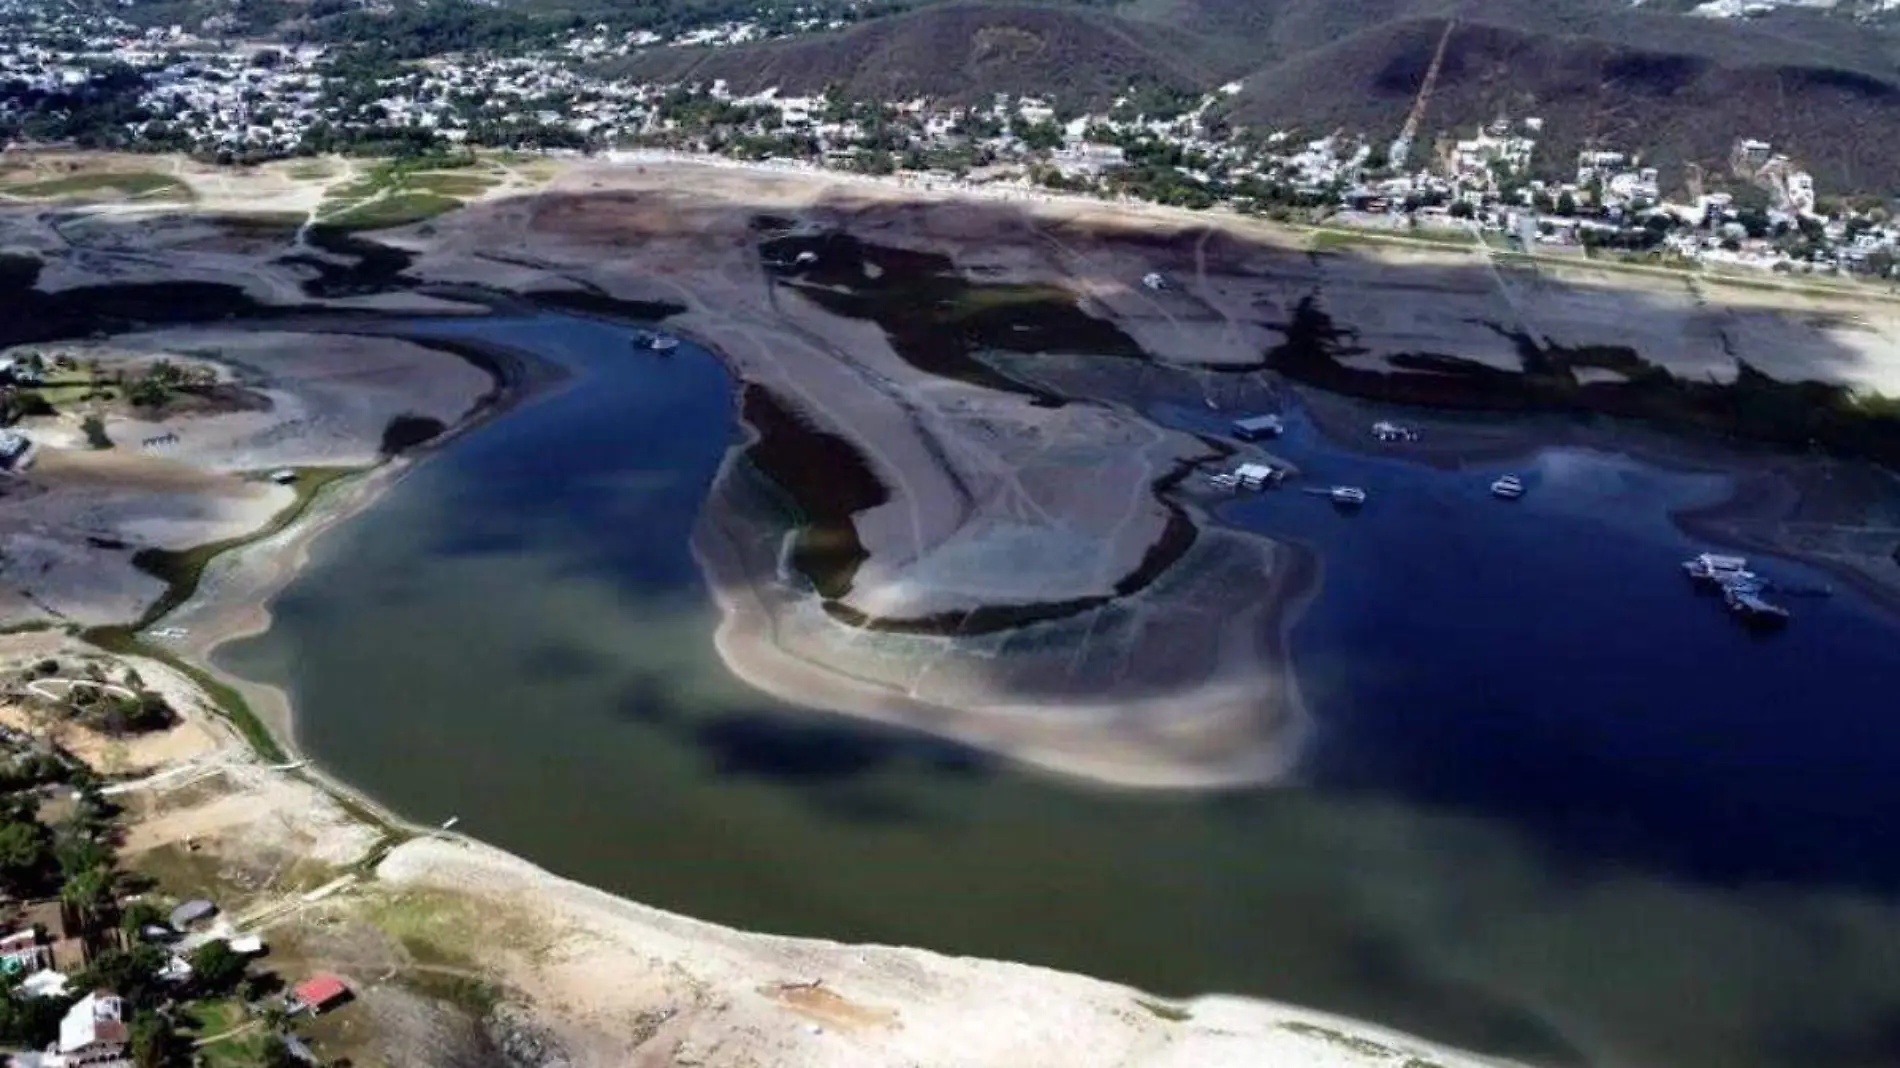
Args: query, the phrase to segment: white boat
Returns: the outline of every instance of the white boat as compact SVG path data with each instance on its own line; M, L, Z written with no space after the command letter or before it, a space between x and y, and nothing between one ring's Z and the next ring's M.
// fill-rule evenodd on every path
M1724 597L1726 606L1746 623L1757 626L1776 627L1788 622L1790 614L1786 609L1765 600L1760 596L1761 584L1757 581L1731 583L1724 586Z
M1361 488L1349 486L1334 486L1328 491L1328 495L1333 502L1341 505L1356 506L1364 504L1367 499L1367 493Z
M1723 585L1755 579L1755 575L1747 569L1747 559L1742 557L1708 553L1703 553L1681 565L1692 579Z
M654 352L669 352L677 348L679 343L677 339L663 334L653 334L648 343L648 347Z
M1515 499L1522 496L1525 491L1525 487L1521 479L1511 474L1505 474L1492 483L1490 488L1492 495L1505 499Z

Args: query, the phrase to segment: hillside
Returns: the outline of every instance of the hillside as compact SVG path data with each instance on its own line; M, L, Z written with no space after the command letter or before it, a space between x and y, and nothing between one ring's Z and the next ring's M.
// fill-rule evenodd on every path
M742 48L657 50L618 64L617 72L641 81L726 81L738 92L777 86L786 92L815 92L834 85L853 97L899 99L921 95L964 102L987 99L995 93L1054 94L1078 104L1101 105L1135 81L1200 91L1246 72L1245 62L1195 35L1088 10L1021 5L954 4L874 20L838 33L776 41Z
M1678 184L1686 162L1721 169L1736 137L1765 137L1812 169L1827 190L1900 191L1900 141L1869 135L1900 124L1900 69L1894 36L1869 26L1811 16L1718 20L1631 7L1620 0L1134 0L1111 15L1095 8L947 3L867 22L844 32L721 50L665 49L625 61L618 72L643 81L726 79L736 90L814 91L834 85L855 96L897 99L919 95L972 102L997 92L1047 94L1077 106L1099 106L1135 82L1205 90L1233 79L1245 82L1230 111L1238 123L1318 134L1341 130L1384 138L1394 135L1409 111L1446 22L1457 19L1435 96L1425 114L1420 146L1439 133L1464 133L1502 114L1546 119L1542 164L1556 175L1585 143L1644 150Z
M1584 144L1645 148L1650 158L1679 180L1683 163L1721 168L1736 136L1763 137L1812 168L1825 188L1888 191L1900 169L1900 144L1867 133L1900 122L1900 76L1872 74L1861 58L1787 49L1782 54L1807 60L1778 62L1754 54L1756 41L1697 42L1681 34L1655 34L1657 48L1634 48L1603 40L1532 33L1491 25L1461 22L1453 32L1435 94L1425 115L1420 144L1436 133L1460 132L1500 114L1545 118L1539 157L1559 169ZM1233 110L1236 121L1266 125L1294 124L1309 130L1397 130L1411 106L1444 25L1443 19L1386 24L1253 74Z

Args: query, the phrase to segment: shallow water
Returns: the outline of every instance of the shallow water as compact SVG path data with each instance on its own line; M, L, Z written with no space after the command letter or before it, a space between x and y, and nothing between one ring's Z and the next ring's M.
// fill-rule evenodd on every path
M1675 564L1694 549L1667 521L1667 510L1719 498L1721 482L1585 452L1553 452L1524 467L1532 492L1510 505L1487 496L1488 473L1454 475L1328 448L1300 421L1283 444L1318 482L1354 482L1373 494L1358 516L1293 491L1235 499L1223 518L1319 547L1327 563L1323 593L1294 633L1295 657L1319 733L1295 787L1207 796L1136 796L1047 781L937 743L786 708L732 681L711 649L712 615L686 537L733 429L731 382L712 356L685 344L669 359L630 350L625 332L591 321L550 317L447 327L543 351L584 371L576 385L479 429L420 466L372 510L320 539L311 566L282 597L272 632L224 651L227 665L292 689L302 743L327 767L418 821L461 816L461 828L563 873L692 916L771 931L912 944L1064 967L1176 994L1226 990L1289 999L1539 1061L1739 1066L1889 1063L1900 1056L1900 834L1891 818L1900 727L1878 699L1900 679L1893 626L1852 595L1799 603L1787 634L1754 639L1689 590ZM1183 425L1212 417L1182 408L1154 414ZM1820 581L1800 568L1775 562L1775 577Z

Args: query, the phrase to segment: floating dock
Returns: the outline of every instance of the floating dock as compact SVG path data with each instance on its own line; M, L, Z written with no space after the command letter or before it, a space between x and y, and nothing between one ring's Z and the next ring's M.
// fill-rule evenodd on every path
M1241 439L1250 441L1277 437L1285 431L1284 420L1279 415L1263 414L1237 419L1232 424L1232 429L1235 436Z

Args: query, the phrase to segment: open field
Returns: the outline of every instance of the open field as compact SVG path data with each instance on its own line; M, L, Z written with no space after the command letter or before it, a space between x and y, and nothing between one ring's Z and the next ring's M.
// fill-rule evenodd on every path
M74 199L191 200L190 187L170 176L148 172L122 172L106 171L14 184L0 185L0 194L27 199Z

